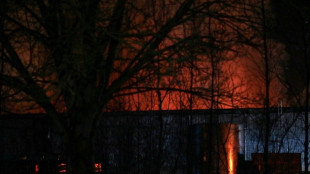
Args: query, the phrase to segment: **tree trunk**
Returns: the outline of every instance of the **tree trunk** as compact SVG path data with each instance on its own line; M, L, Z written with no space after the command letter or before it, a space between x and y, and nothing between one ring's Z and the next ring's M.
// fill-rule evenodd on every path
M73 135L70 139L70 143L68 144L72 145L68 147L70 151L70 160L73 174L89 174L94 173L94 167L93 154L92 147L91 138L84 135Z
M310 87L309 76L310 76L309 69L308 51L307 34L306 24L309 22L305 21L304 20L303 28L304 36L303 40L304 44L304 57L305 61L306 79L306 84L305 105L304 119L305 131L304 151L304 157L305 173L308 174L309 165L309 161L308 157L309 153L309 119L308 115L309 101L309 85Z
M92 124L92 117L93 113L90 112L85 109L75 109L75 112L72 112L70 123L71 125L69 136L67 139L68 140L67 147L67 151L69 155L69 163L71 163L72 174L89 174L94 173L94 156L92 142L93 138L92 137L92 132L94 128ZM88 108L94 109L90 105Z
M265 66L265 92L265 100L264 104L265 108L265 129L264 146L263 165L263 172L264 174L268 174L269 172L268 162L269 158L269 147L270 127L270 99L269 90L270 86L269 69L269 61L267 43L267 29L266 25L265 6L265 0L261 0L261 6L262 20L263 48L263 55Z

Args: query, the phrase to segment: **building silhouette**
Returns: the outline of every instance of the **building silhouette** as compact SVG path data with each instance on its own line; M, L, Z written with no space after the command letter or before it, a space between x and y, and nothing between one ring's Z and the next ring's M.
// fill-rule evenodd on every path
M96 155L94 160L96 164L98 173L102 172L108 173L154 173L160 167L160 173L226 173L233 174L259 171L261 162L259 154L263 153L264 127L264 109L224 109L222 110L214 110L210 115L210 110L156 111L126 112L108 112L99 120L93 144L93 148ZM56 173L62 170L70 174L70 160L66 155L61 137L54 128L46 116L41 114L32 115L2 115L0 120L1 173L8 171L12 173L34 173L35 170ZM271 158L281 157L284 153L287 160L289 155L294 158L292 163L286 161L278 162L287 166L294 164L296 170L301 170L303 155L303 114L298 108L273 108L271 114L272 123L269 150L270 154L278 154ZM159 117L163 120L162 136L160 141ZM209 122L211 115L216 118L214 123ZM276 163L272 163L271 168L278 170Z

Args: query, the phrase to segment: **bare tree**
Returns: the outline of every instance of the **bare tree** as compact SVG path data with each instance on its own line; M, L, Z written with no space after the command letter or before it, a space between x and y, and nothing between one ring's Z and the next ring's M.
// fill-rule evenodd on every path
M309 118L308 114L309 100L309 57L308 53L309 49L308 38L309 28L308 24L310 13L306 10L309 9L309 5L303 2L296 2L288 0L282 0L280 6L276 6L276 2L272 1L274 6L273 6L276 16L277 22L277 26L279 26L274 29L279 33L275 34L277 39L283 41L287 46L286 50L289 54L289 59L286 64L284 64L286 70L281 77L281 80L287 89L287 96L289 102L290 100L290 105L304 108L304 118L304 140L302 140L304 143L304 169L308 174L309 162L309 144ZM284 10L289 10L289 13L284 14Z
M72 0L67 2L48 0L43 1L39 0L31 1L25 0L21 2L13 1L1 1L7 8L1 10L0 14L2 27L0 35L2 66L1 81L2 89L8 89L10 93L14 97L14 101L8 102L7 107L17 99L24 102L24 107L20 112L36 111L43 112L47 114L61 136L66 146L66 153L71 157L73 173L91 173L93 169L93 141L99 117L104 116L104 111L109 111L117 109L130 110L146 108L164 110L163 102L169 103L166 95L170 94L175 98L184 99L190 93L189 100L176 100L183 104L178 108L199 108L199 103L205 104L211 111L210 123L215 122L216 118L214 110L225 106L225 100L231 96L229 90L223 88L223 82L220 65L227 57L228 51L237 53L239 48L245 43L249 44L253 38L242 32L251 25L257 25L257 19L249 20L252 16L248 14L251 8L240 8L244 1L229 2L217 1L172 0L168 2L160 0L149 1L145 0L119 0L115 1L101 0ZM159 130L157 165L157 173L160 173L163 150L164 122L162 117L159 117ZM197 24L197 33L187 29L192 27L193 21ZM147 99L150 103L141 104L140 97ZM179 72L173 71L173 67L178 67ZM270 106L266 99L266 107ZM12 112L17 108L11 107ZM216 130L211 127L210 132ZM169 84L161 83L163 80Z
M182 51L176 48L187 40L177 32L180 25L189 21L197 14L201 12L208 3L195 3L191 0L187 0L180 2L175 1L164 7L167 12L165 19L155 28L150 18L158 18L147 12L153 4L148 5L149 1L133 1L119 0L114 2L104 1L70 1L66 2L54 1L37 1L7 2L7 11L1 10L1 17L4 21L4 29L0 34L1 45L3 46L3 65L13 70L1 75L3 85L15 91L20 91L44 110L53 122L63 139L67 147L67 152L71 157L73 173L91 173L93 169L93 158L92 140L98 117L102 115L105 107L112 98L118 95L124 95L129 92L132 85L143 82L145 78L152 74L146 73L148 68L152 67L154 60L165 61L171 58L162 55L175 50ZM28 41L35 52L30 54L30 47L26 47ZM136 75L140 77L137 82ZM64 117L68 120L66 124Z

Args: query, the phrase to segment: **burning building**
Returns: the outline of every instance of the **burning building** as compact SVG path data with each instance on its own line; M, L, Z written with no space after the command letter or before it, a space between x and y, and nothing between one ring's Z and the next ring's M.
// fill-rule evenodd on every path
M301 152L300 143L293 138L303 133L297 128L292 132L291 125L302 125L299 116L287 117L281 114L264 119L261 109L256 109L255 118L250 116L234 122L241 118L236 108L266 108L289 105L290 100L282 95L291 83L283 84L286 78L282 76L288 56L286 44L267 36L266 23L271 19L269 1L251 0L218 1L186 0L161 0L73 1L69 3L62 1L24 1L20 3L3 0L0 5L0 44L1 61L0 88L0 114L46 114L49 118L46 126L41 127L26 117L18 122L11 129L12 123L4 115L3 134L8 136L9 144L2 143L5 161L12 152L18 159L27 160L47 159L45 154L57 154L53 159L69 160L77 172L93 168L93 156L88 154L96 154L103 172L112 173L151 173L213 170L231 172L236 172L236 134L225 127L226 123L232 127L242 124L244 128L244 143L239 145L247 160L251 151L262 152L264 131L271 129L271 149L280 152L285 151ZM305 85L295 85L300 90L293 90L295 104L303 103ZM79 161L67 156L69 151L75 151L70 154L79 155ZM42 171L42 165L31 168L35 171ZM198 158L195 149L205 155ZM307 53L306 43L301 50ZM201 144L189 143L200 140ZM182 113L186 109L189 115ZM125 111L119 116L118 111ZM241 135L238 142L243 142ZM240 109L246 111L251 109Z

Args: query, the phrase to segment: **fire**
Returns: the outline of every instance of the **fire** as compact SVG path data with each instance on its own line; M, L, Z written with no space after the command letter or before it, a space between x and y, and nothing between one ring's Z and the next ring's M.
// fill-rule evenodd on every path
M242 33L234 33L236 28L230 26L239 26L242 32L248 29L247 24L236 22L235 17L256 15L244 11L243 4L241 8L236 4L225 6L226 11L222 11L221 3L214 3L209 9L216 13L234 16L231 21L227 17L227 23L212 17L212 21L207 18L195 19L194 23L186 23L175 27L163 41L158 49L160 63L153 62L149 67L141 70L124 85L119 93L113 95L113 100L107 103L107 111L175 110L196 109L210 109L211 100L216 100L216 109L232 108L263 107L264 101L263 95L264 73L261 72L264 66L260 52L246 45L234 44L225 40L233 40ZM138 0L131 4L134 8L128 8L127 18L132 25L124 25L124 32L139 35L139 31L148 31L155 34L160 27L156 21L163 23L174 15L181 3L177 1L171 1L168 7L166 3L150 2ZM138 37L124 37L124 45L120 44L118 59L113 64L109 85L121 75L127 67L134 59L142 50L144 43L151 42L151 37L142 35ZM44 113L44 111L35 101L29 102L28 96L23 93L16 95L16 91L11 91L9 96L14 94L15 98L6 99L5 106L12 113ZM18 55L25 66L31 65L36 69L47 69L40 63L45 56L45 48L36 45L32 51L27 42L20 41L18 47L24 49L16 49ZM58 81L55 71L53 75L47 75L42 79L33 79L42 87L59 113L67 112L66 104L61 91L62 87L56 87L44 81ZM279 61L286 58L284 45L270 40L271 53L271 66L275 70L281 72ZM271 104L276 105L285 88L273 72L270 83ZM198 47L192 50L192 46L186 46L175 53L175 49L169 51L177 40L191 38L192 32L196 33L193 38L202 35L194 41ZM219 49L211 56L206 48L200 46L214 42L206 38L214 38L217 42ZM211 90L212 64L209 59L214 56L217 61L215 78L216 90ZM16 15L22 18L16 20L25 26L29 25L24 17L24 13ZM116 5L112 2L107 4L103 3L101 11ZM252 38L255 32L248 31L244 33L244 38ZM10 67L9 75L18 76L18 71L12 72ZM206 3L201 0L194 3L198 6ZM93 87L98 87L99 76ZM209 32L206 25L211 22ZM31 18L31 14L27 11L26 16ZM218 97L210 98L213 94ZM37 74L37 72L30 72L30 74ZM193 57L196 59L183 59ZM80 34L80 29L75 33Z
M229 174L233 174L234 164L233 155L232 148L229 148L228 157L228 170Z
M225 172L226 170L228 174L236 174L237 161L238 157L237 156L239 147L238 142L238 136L236 132L238 128L237 127L236 125L229 125L225 128L229 129L226 135L227 137L225 145L226 153L226 160L227 162Z

